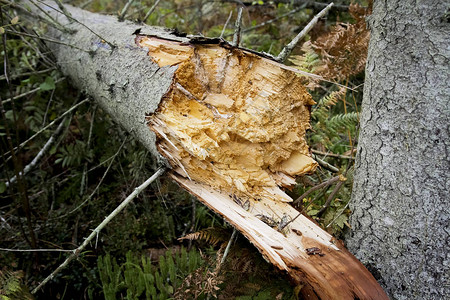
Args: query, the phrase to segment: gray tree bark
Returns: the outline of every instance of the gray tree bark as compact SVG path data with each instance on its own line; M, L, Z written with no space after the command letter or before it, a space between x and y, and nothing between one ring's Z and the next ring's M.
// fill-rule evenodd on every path
M449 2L440 0L414 1L398 1L375 1L372 15L368 21L371 32L362 110L356 171L352 199L353 215L351 219L352 230L347 240L347 246L372 272L393 299L449 299L450 254L448 193L450 189L449 170L449 97L450 93L449 58L450 28L448 18Z

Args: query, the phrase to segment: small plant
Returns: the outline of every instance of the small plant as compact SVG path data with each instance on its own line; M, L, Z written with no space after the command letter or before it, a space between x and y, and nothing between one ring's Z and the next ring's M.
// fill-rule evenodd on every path
M23 271L11 271L7 269L3 269L5 270L0 270L0 299L5 300L22 299L24 300L33 299L32 295L29 292L22 282L23 278Z
M167 251L165 255L160 255L157 266L153 265L150 257L144 255L139 258L130 252L127 253L126 260L123 264L118 264L115 258L113 258L108 254L98 259L98 267L103 288L105 299L137 299L140 297L147 299L166 299L173 295L176 290L182 285L183 281L188 275L199 271L204 262L199 252L195 250L187 251L183 246L178 253L174 253Z

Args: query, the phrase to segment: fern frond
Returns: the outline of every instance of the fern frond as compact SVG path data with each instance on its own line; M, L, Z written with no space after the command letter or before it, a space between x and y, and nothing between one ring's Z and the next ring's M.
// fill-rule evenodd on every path
M303 53L303 55L292 55L289 59L293 66L303 71L311 73L314 73L316 67L320 65L320 58L318 54L313 49L310 41L308 41L303 44L301 49Z
M327 122L327 126L330 130L335 131L339 130L340 129L348 129L352 126L355 126L359 121L359 114L355 112L350 112L345 114L341 114L334 116Z
M210 227L193 233L187 234L187 235L183 237L178 239L179 240L204 240L208 243L214 246L218 244L229 240L229 235L227 231L216 227Z
M338 90L333 92L328 95L321 98L318 103L313 110L311 114L312 118L318 120L319 122L323 122L328 118L329 112L329 108L334 105L344 97L345 97L346 91L346 87L342 87Z
M21 271L0 270L0 298L3 299L33 299L24 285L22 284L23 272Z
M322 61L321 65L316 68L316 74L320 75L328 79L335 80L342 80L354 75L358 74L364 70L367 54L368 44L370 36L370 32L366 26L364 17L371 13L370 4L368 8L363 8L356 4L350 5L350 13L356 21L356 24L339 23L334 27L332 31L319 37L311 44L312 48L319 53Z

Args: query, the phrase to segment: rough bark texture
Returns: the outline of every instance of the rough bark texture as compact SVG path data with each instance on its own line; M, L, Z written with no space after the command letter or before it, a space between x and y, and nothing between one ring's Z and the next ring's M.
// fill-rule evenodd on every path
M293 200L278 187L295 184L294 176L313 170L317 163L311 159L304 135L309 125L309 109L313 102L300 80L290 68L250 52L227 45L176 37L161 29L128 23L119 23L113 18L67 7L75 18L99 34L101 39L77 23L69 23L67 19L53 10L43 7L65 26L78 30L72 34L50 31L51 37L90 51L85 51L57 44L52 46L57 61L65 75L71 78L74 84L87 92L119 123L134 135L157 156L156 148L166 157L173 168L171 175L180 185L198 197L200 201L221 215L238 229L278 268L288 273L297 285L305 286L303 294L309 293L316 299L387 299L385 293L364 266L330 235L303 215L296 218L298 212L286 202ZM149 126L159 135L156 145ZM134 32L142 26L141 33ZM115 45L113 50L107 42Z
M45 5L40 4L41 8L51 15L61 24L75 31L72 35L49 27L48 36L78 48L54 43L46 43L51 49L62 72L71 80L72 84L93 97L113 118L117 122L130 132L151 151L154 156L159 157L155 144L155 135L149 130L145 123L145 115L152 113L157 109L160 102L172 83L173 75L177 67L173 66L160 67L148 58L147 50L134 43L134 32L143 26L130 22L118 22L117 17L105 15L94 14L84 10L68 6L72 14L79 22L72 22L63 15ZM171 35L169 31L162 28L152 27L150 32L155 35L183 41L188 40ZM40 10L28 1L26 5L33 13L42 14ZM116 46L112 52L108 42ZM53 7L57 7L53 1L48 3ZM94 35L89 29L95 31L99 36ZM81 52L79 48L86 50Z
M351 233L347 240L347 246L372 272L393 299L449 299L450 260L449 253L449 216L448 193L450 189L449 170L449 126L450 122L449 103L450 88L449 63L449 52L450 28L448 20L449 1L375 1L373 14L368 21L371 33L361 118L361 126L352 201Z

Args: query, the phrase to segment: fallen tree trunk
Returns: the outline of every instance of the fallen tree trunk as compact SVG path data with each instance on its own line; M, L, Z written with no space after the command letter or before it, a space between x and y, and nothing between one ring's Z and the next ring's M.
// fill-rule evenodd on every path
M289 205L291 198L279 188L295 185L295 176L314 171L316 163L311 157L304 137L309 125L309 109L314 102L292 70L264 56L228 45L222 41L199 38L179 37L164 29L139 25L128 22L120 22L114 17L95 14L68 6L68 10L78 23L45 4L38 4L42 10L27 2L32 14L41 15L46 12L71 33L50 28L47 35L65 44L49 44L63 73L72 80L73 84L93 97L116 121L133 134L156 156L165 157L172 168L171 177L203 203L222 216L252 242L269 262L287 273L297 285L303 285L302 293L312 299L388 299L371 274L334 238Z

